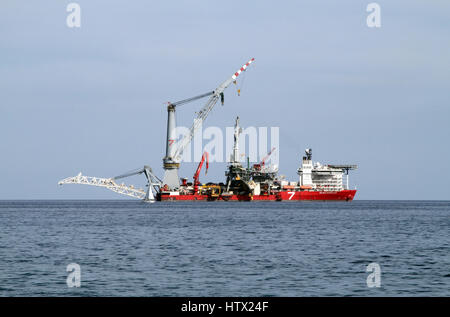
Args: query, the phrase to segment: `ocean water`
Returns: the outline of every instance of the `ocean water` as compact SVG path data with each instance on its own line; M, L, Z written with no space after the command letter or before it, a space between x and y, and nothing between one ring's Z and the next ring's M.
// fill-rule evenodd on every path
M450 201L354 201L349 203L317 202L177 202L145 204L139 201L118 200L114 201L0 201L0 296L450 296ZM80 287L69 288L66 282L68 274L66 268L69 263L77 263L81 267ZM368 287L366 280L372 272L366 272L367 265L374 262L380 266L380 287Z

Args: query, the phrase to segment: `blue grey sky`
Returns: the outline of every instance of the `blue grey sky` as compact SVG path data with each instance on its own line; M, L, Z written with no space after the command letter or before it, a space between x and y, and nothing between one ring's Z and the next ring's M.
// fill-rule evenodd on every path
M226 92L226 106L215 108L204 126L232 126L236 115L240 116L242 126L280 126L280 173L294 181L304 148L313 147L313 159L325 163L356 163L360 168L351 174L350 183L358 188L357 199L450 199L450 124L450 1L377 1L381 7L381 28L367 28L366 21L368 0L329 1L321 0L299 1L131 1L79 0L82 12L80 29L66 27L66 7L71 1L42 0L38 1L2 0L0 4L0 199L120 199L119 195L100 188L75 185L57 186L58 180L82 172L87 175L109 177L148 164L161 176L166 128L166 112L163 102L187 98L213 89L250 58L256 58L247 74L241 96L231 87ZM201 102L187 107L177 113L178 125L190 126L194 111L202 106ZM225 163L213 163L204 181L224 181ZM187 163L182 166L181 175L191 178L197 163ZM129 179L131 183L143 183L143 178Z

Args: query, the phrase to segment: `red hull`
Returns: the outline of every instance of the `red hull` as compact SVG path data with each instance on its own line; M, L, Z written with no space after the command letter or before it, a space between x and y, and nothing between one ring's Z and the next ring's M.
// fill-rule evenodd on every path
M162 193L158 199L162 201L213 201L217 200L228 201L352 201L356 193L356 190L343 190L338 192L300 191L282 191L275 194L267 195L256 195L252 196L244 195L237 195L225 196L211 197L207 195L191 194L184 195L178 194Z

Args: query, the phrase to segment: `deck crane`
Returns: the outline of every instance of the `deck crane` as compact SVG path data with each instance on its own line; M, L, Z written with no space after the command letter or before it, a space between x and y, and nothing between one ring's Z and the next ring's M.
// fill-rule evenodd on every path
M209 166L209 156L208 152L204 152L202 156L201 160L193 177L194 181L194 193L198 193L198 188L200 184L199 179L199 175L204 162L206 161L205 174L206 176Z
M180 187L180 180L178 175L178 171L180 164L182 154L185 149L190 143L195 133L212 110L220 98L223 105L224 101L224 91L231 83L235 82L237 78L254 60L254 58L252 58L229 78L226 80L213 91L197 96L172 103L169 102L167 108L168 115L166 149L166 154L163 160L163 167L165 171L163 182L171 191ZM180 141L176 142L176 130L175 111L177 106L183 104L206 97L210 96L210 97L205 105L198 113L190 129L188 134L183 137Z
M143 168L110 178L105 178L85 176L80 173L76 176L66 178L58 182L59 185L68 184L79 184L104 187L117 193L144 200L145 201L155 201L155 196L160 190L162 181L155 175L153 173L152 169L148 166L144 166ZM140 189L136 188L132 185L128 186L124 184L117 184L116 180L140 174L145 174L147 181L147 190Z
M273 147L261 161L262 162L253 165L254 169L259 171L260 170L265 167L265 162L272 154L275 150L277 148Z
M275 150L276 149L274 146L262 160L261 162L261 166L263 167L265 166L265 162L272 154Z

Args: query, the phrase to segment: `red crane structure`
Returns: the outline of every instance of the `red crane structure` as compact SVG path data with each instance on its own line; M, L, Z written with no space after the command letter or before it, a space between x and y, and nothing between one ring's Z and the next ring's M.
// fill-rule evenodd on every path
M205 162L206 159L206 165L205 174L206 176L209 166L209 156L208 152L204 152L202 156L201 160L193 177L194 181L194 193L198 193L198 189L200 184L199 179L199 175L204 162Z
M265 162L271 155L275 150L277 148L273 147L267 155L263 158L261 162L253 165L254 169L260 171L258 170L262 170L260 169L265 166Z

